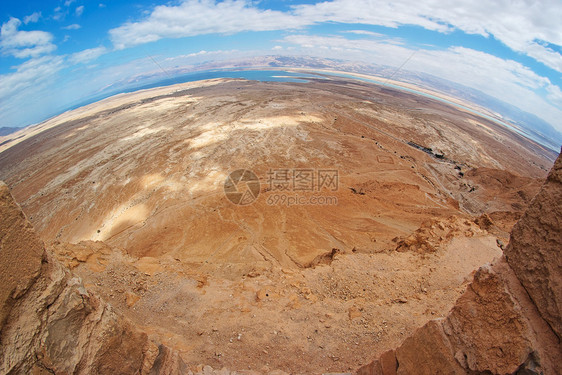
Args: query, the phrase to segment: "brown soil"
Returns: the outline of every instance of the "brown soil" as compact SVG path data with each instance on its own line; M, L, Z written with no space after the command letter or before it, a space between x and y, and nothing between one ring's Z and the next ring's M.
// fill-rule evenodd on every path
M430 99L348 80L295 83L261 83L238 80L215 80L178 85L118 96L63 115L42 125L46 130L20 142L12 142L0 155L0 175L39 233L64 263L82 277L88 286L152 336L176 350L194 371L199 363L232 369L277 370L299 373L348 370L397 345L414 330L433 318L446 315L477 268L501 255L496 239L503 239L539 187L555 155L492 122ZM268 171L286 169L338 170L338 189L277 191L268 181ZM230 171L248 167L262 180L258 200L247 206L234 205L224 196L223 184ZM336 199L338 204L296 205L280 204L282 195ZM488 213L487 219L476 220L482 213Z

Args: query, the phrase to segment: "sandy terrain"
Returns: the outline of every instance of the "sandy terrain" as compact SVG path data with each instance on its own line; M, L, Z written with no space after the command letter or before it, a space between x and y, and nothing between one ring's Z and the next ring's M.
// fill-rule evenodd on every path
M278 369L294 373L347 370L400 343L405 335L434 317L446 315L475 269L501 255L497 240L504 243L510 229L537 190L556 155L495 123L432 100L383 87L343 79L305 83L266 83L221 79L173 86L120 95L59 116L4 144L0 157L0 179L4 180L44 241L100 295L152 335L180 352L188 365L209 364L216 368L259 370ZM260 178L260 194L251 205L235 205L224 195L224 184L228 174L237 169L251 169ZM336 171L338 184L320 186L319 173ZM282 172L297 173L301 178L282 179ZM286 204L295 196L302 204ZM303 177L313 175L315 184Z

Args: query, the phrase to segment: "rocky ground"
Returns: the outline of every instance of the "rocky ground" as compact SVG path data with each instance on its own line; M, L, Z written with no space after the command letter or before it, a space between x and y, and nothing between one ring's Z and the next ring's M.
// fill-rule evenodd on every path
M446 318L433 320L417 330L398 347L385 352L374 361L360 368L357 373L363 375L371 374L382 375L419 373L424 374L440 373L461 374L483 373L502 374L560 374L562 370L561 356L562 316L561 312L562 292L559 281L562 277L562 259L560 252L562 245L562 233L559 228L562 215L562 157L559 156L545 183L521 219L514 227L503 256L489 265L482 266L476 273L473 280L451 310Z
M451 241L435 242L433 251L422 253L418 251L336 254L330 263L298 271L287 268L255 269L242 276L233 276L227 264L220 268L209 265L187 266L170 257L137 259L98 243L54 244L53 252L87 282L86 287L94 292L167 345L180 351L186 363L211 365L215 368L250 369L265 372L272 369L280 369L292 373L351 370L370 359L364 348L376 353L397 346L407 335L429 319L444 316L472 278L473 271L501 254L495 238L482 231L475 223L453 219L435 224L435 231L445 227L444 236L455 235Z
M59 116L32 130L29 138L17 133L1 141L0 174L55 259L81 278L87 288L155 341L172 348L192 372L205 366L266 372L276 368L293 374L352 370L400 344L408 335L434 318L447 316L479 267L501 257L511 229L538 190L556 155L491 121L426 98L351 80L318 80L307 83L262 83L239 80L210 80L121 95ZM243 167L251 170L260 178L259 195L253 203L241 207L230 202L222 189L229 173ZM314 174L315 184L281 178L284 171ZM320 187L319 171L337 171L337 185ZM293 196L323 200L324 204L287 204Z

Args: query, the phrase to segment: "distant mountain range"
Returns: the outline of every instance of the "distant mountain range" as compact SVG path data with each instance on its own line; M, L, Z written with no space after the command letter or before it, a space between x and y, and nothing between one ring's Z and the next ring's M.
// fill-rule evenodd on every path
M178 77L192 73L219 69L268 68L281 68L326 69L344 72L373 75L383 79L390 78L394 80L412 84L416 86L433 90L449 96L457 98L487 109L496 114L497 117L509 123L543 145L558 153L562 144L562 134L548 123L536 116L482 92L432 75L405 70L398 71L393 67L334 59L303 56L282 56L270 55L233 60L209 61L194 65L180 66L162 71L156 71L127 78L126 80L118 81L90 98L74 105L70 109L94 102L115 94L128 91L134 91L151 82L169 81L171 77ZM3 127L0 131L0 136L11 134L21 128Z
M452 82L432 75L405 70L398 71L393 67L334 59L311 57L261 56L252 58L230 61L216 61L203 63L196 66L185 67L171 73L174 74L197 70L249 68L265 67L323 69L327 69L355 73L375 75L384 79L388 77L395 80L434 90L455 98L470 102L496 113L498 117L510 123L533 139L556 152L560 152L560 148L562 144L562 134L547 122L534 115L475 89Z
M522 130L533 138L557 152L559 152L562 144L562 133L559 132L548 123L535 115L524 111L515 106L495 98L478 90L429 75L404 71L399 73L399 77L394 78L400 81L409 82L418 85L427 86L448 95L470 102L488 109L500 115L502 119L514 125Z

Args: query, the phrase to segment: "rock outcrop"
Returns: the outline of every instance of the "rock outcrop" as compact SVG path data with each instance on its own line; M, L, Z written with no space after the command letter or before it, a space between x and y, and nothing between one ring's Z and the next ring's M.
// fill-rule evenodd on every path
M11 195L7 186L0 181L0 276L3 284L0 293L0 374L165 374L186 373L187 369L177 354L164 346L153 342L143 333L122 317L116 314L111 306L86 290L80 279L75 276L47 251Z
M509 244L505 250L507 260L540 312L542 317L548 322L559 338L562 338L562 227L562 158L559 157L542 188L532 202L521 220L514 226Z
M0 218L1 222L0 231L0 278L2 282L2 288L0 288L0 332L1 332L13 306L20 297L25 294L38 277L41 269L43 253L43 245L34 232L33 228L12 198L6 185L0 182Z
M561 308L562 304L562 194L562 156L559 156L546 181L526 212L513 229L510 241L504 256L493 264L480 267L472 282L445 319L432 320L415 332L396 349L384 353L376 360L358 370L357 374L393 375L398 374L562 374L562 347L560 341L562 330Z
M443 245L449 242L454 238L459 237L471 237L482 233L479 223L475 222L455 216L452 216L446 219L433 219L425 221L416 231L404 239L400 240L396 238L397 243L396 250L401 252L408 251L413 251L422 254L434 253Z

